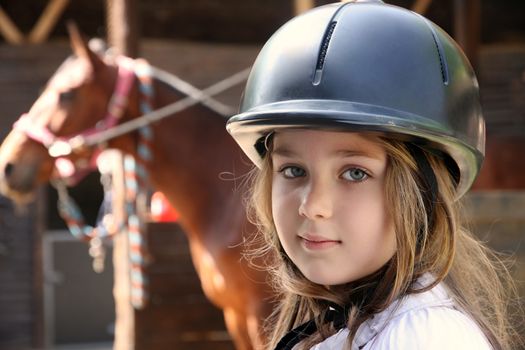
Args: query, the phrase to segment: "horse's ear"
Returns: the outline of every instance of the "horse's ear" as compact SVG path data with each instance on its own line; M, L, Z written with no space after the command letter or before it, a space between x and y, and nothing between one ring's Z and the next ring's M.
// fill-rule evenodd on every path
M87 41L74 22L70 21L67 25L68 30L70 39L71 48L77 57L82 57L86 58L90 62L92 66L95 71L104 65L103 61L100 58L97 54L90 49Z

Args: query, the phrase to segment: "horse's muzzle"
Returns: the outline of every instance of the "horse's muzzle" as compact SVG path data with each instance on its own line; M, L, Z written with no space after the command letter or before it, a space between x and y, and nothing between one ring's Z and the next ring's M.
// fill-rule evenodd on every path
M17 165L9 162L5 164L0 173L0 191L6 196L17 201L21 200L23 198L27 199L32 196L35 189L36 177L36 170L33 166L25 167L17 167Z

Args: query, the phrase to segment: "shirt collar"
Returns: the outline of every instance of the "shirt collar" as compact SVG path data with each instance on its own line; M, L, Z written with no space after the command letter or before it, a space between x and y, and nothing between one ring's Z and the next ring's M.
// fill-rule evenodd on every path
M447 292L444 284L441 282L430 290L420 293L409 294L395 301L383 311L374 315L362 324L358 329L352 345L352 349L360 349L368 343L385 328L388 323L408 312L415 310L441 306L448 307L454 307L454 303ZM435 279L428 273L418 279L415 285L418 289L430 285Z

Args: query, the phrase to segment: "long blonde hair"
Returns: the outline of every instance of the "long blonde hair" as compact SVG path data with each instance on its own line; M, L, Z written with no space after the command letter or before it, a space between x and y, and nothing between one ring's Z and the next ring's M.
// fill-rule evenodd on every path
M508 314L508 303L517 293L506 265L499 256L481 243L466 229L461 221L461 204L455 198L455 181L445 165L444 157L424 151L424 153L437 179L437 190L432 217L428 217L421 175L416 162L409 152L405 143L397 140L378 138L378 142L386 149L387 163L385 190L387 205L395 226L397 250L392 259L378 272L361 280L339 286L328 287L315 284L306 279L288 258L278 239L272 217L271 199L272 171L271 156L267 155L262 168L254 173L249 206L250 217L259 228L260 240L250 252L251 257L267 256L274 285L279 295L279 305L268 323L270 338L266 348L273 349L281 337L295 327L311 319L315 319L319 331L301 343L301 348L306 349L335 333L333 326L322 323L330 302L348 307L349 345L353 339L359 326L374 314L385 310L392 302L406 294L423 292L443 281L457 305L477 323L494 349L510 349L513 343L520 342L518 334L510 325ZM422 289L413 289L414 282L425 273L430 273L435 279L434 283Z

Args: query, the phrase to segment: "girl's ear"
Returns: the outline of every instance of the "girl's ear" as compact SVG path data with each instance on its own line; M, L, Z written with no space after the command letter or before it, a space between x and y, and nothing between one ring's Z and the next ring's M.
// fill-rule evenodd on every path
M90 64L95 72L104 66L104 63L98 55L90 49L87 41L84 36L79 30L75 22L70 21L67 25L70 41L71 48L74 54L78 57L87 59Z

